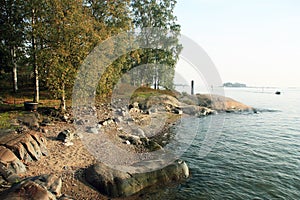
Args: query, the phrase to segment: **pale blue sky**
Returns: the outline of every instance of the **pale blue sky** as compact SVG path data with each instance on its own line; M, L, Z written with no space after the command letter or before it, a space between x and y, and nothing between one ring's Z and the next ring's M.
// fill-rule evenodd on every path
M279 87L296 86L300 86L300 0L178 0L177 6L175 12L182 27L182 34L189 37L199 44L206 52L214 62L219 72L223 82L243 82L250 86L275 86Z

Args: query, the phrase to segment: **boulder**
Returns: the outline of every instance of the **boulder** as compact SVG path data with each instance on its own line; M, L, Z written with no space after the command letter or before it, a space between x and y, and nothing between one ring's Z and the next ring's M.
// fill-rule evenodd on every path
M86 170L85 174L86 176L86 180L100 192L111 197L124 197L129 196L141 191L146 188L157 185L165 185L185 180L189 175L189 171L185 161L177 160L161 168L156 165L162 161L151 161L143 161L139 162L127 167L122 171L110 167L100 162L98 162Z
M4 180L2 180L2 182L15 183L19 181L20 181L20 177L13 171L15 170L13 170L6 165L2 163L0 163L0 180L3 176Z
M198 101L198 105L201 106L207 107L217 111L235 112L238 111L251 111L254 109L253 108L237 101L231 98L213 94L197 94Z
M48 154L47 144L47 140L45 138L42 134L37 132L34 132L30 134L32 138L36 141L39 146L40 150L42 154L42 155L47 156Z
M53 194L58 197L59 196L61 196L62 180L56 176L51 174L52 175L43 175L31 178L29 179L37 183L45 188Z
M31 138L33 137L28 137L28 140L24 140L23 143L23 144L25 148L29 154L32 159L33 157L33 160L40 160L40 159L42 155L41 151L36 141Z
M31 156L29 154L23 143L27 139L23 139L29 135L25 134L27 135L21 135L14 137L12 136L14 135L9 135L11 136L4 139L10 139L6 141L2 138L1 138L3 143L1 144L4 145L13 151L13 152L20 160L24 160L26 162L30 162L33 160Z
M56 200L61 194L62 180L54 175L42 175L40 176L39 176L27 178L14 185L9 189L0 194L0 199L5 200L26 200L30 199L47 200Z
M0 175L2 175L7 182L12 183L18 182L20 179L18 175L25 172L26 170L24 163L33 161L34 160L39 160L42 156L47 154L46 139L39 133L31 133L23 134L12 133L8 134L0 136Z
M0 198L3 200L26 200L30 199L49 200L56 200L56 197L50 192L42 186L32 181L28 180L15 185L7 191L6 191L0 195Z
M16 156L11 150L3 146L0 146L0 152L1 174L3 175L8 177L11 173L20 174L25 172L26 171L26 167L25 166Z
M13 152L19 159L24 161L26 162L30 162L33 160L38 160L40 159L42 155L47 155L48 153L46 145L46 140L42 134L38 133L30 132L32 133L24 134L9 134L5 135L0 138L0 145L6 146L8 148L13 151Z

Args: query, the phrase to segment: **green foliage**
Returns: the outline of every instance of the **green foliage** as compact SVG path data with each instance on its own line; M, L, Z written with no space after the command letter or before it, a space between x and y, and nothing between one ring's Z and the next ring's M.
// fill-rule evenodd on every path
M142 0L138 1L126 0L105 1L95 0L30 0L26 1L18 0L1 0L0 4L0 52L1 56L0 65L0 70L9 71L18 64L27 68L29 72L37 71L40 76L40 81L51 93L54 97L63 100L70 94L79 68L87 56L98 44L119 33L132 30L140 30L146 27L156 27L162 30L158 38L171 42L156 47L158 49L141 49L128 53L112 44L108 47L111 54L124 51L102 74L97 92L102 95L110 94L113 88L126 72L138 74L132 74L136 79L133 84L139 85L143 83L151 86L155 78L155 83L171 89L174 73L174 69L181 47L178 43L178 37L181 28L176 22L176 18L173 13L176 2L175 0ZM142 70L130 71L137 66L150 63L160 64L150 70ZM141 40L152 42L156 37L149 38L141 33ZM97 69L91 69L90 75L101 74ZM86 85L91 86L95 84L93 80L86 80ZM105 56L103 56L101 62L105 62ZM172 35L166 33L170 31Z
M24 52L24 37L25 39L24 28L25 25L24 20L24 5L22 0L1 0L0 3L0 52L1 56L0 60L0 71L2 67L6 71L12 70L13 76L13 88L15 92L18 90L17 83L17 66L21 59Z
M180 33L180 26L176 22L176 18L173 13L176 4L176 0L141 0L139 1L132 1L133 17L134 15L133 21L136 29L142 29L150 27L154 27L159 29L159 32L152 33L149 31L142 32L140 40L144 41L146 46L150 43L158 44L157 45L156 49L143 49L138 51L140 59L139 65L144 64L155 63L152 68L143 73L147 75L142 81L152 85L153 82L155 88L162 86L169 89L173 89L174 68L182 47L178 42L178 37Z
M82 6L81 1L75 0L71 1L65 0L62 1L58 0L46 0L45 3L47 8L44 19L39 21L37 29L40 37L43 41L43 47L39 52L39 63L41 63L42 69L42 75L50 91L58 98L64 98L66 90L72 88L75 77L78 69L83 60L95 45L97 36L96 32L94 30L94 23L88 11Z

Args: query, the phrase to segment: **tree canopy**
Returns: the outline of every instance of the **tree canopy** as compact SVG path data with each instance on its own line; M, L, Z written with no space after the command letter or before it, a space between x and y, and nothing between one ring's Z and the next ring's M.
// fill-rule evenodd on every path
M136 76L136 84L147 84L155 87L162 86L166 88L173 88L172 83L175 65L182 47L177 40L180 33L180 27L177 23L174 14L176 0L141 0L137 1L129 0L83 0L0 0L0 53L1 57L0 68L13 74L14 90L17 91L17 69L19 64L25 66L34 73L35 100L38 101L39 82L52 93L55 98L62 99L62 109L66 108L64 102L71 92L78 69L85 58L93 49L98 44L110 37L125 31L141 30L148 27L155 27L161 29L160 35L171 41L162 48L152 49L139 49L122 55L109 66L101 78L98 92L103 95L109 94L122 75L137 66L145 64L157 64ZM140 34L141 39L150 41L156 37Z

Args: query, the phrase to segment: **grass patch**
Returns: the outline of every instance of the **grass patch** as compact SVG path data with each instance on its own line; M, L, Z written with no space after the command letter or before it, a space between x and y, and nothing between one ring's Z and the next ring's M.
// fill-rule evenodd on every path
M4 112L6 113L0 113L0 129L6 129L10 128L10 116L8 112Z
M12 123L15 118L16 120L18 116L22 116L23 114L22 110L21 112L17 111L8 111L10 112L6 112L0 113L0 129L12 129L16 128Z

